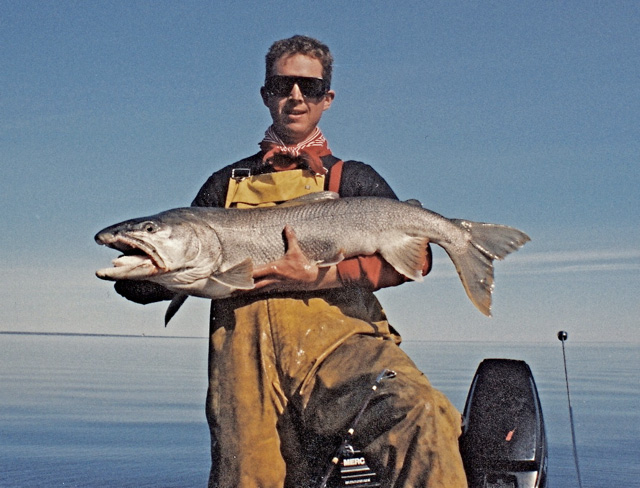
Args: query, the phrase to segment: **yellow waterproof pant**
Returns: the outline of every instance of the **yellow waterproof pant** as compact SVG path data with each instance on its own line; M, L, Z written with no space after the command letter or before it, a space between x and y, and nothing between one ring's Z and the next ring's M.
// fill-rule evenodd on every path
M364 453L371 468L379 474L384 487L424 487L461 488L467 486L458 446L460 415L443 394L436 390L397 345L394 334L372 294L356 289L319 293L310 296L231 299L213 303L210 360L210 382L207 401L207 412L212 438L212 468L209 486L219 488L307 488L323 473L347 429L361 407L379 373L386 368L396 372L397 376L382 383L358 424L354 444Z

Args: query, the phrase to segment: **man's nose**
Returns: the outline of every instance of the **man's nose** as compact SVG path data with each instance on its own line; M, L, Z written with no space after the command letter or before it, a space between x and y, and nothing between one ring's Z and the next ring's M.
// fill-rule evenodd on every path
M294 84L289 95L289 98L297 100L303 100L303 95L297 83L294 83Z

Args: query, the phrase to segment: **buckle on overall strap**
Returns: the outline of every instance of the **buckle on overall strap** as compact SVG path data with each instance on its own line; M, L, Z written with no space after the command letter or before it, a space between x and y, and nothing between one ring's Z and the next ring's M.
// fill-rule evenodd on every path
M233 168L231 174L231 178L237 181L240 181L251 176L251 169L249 168Z

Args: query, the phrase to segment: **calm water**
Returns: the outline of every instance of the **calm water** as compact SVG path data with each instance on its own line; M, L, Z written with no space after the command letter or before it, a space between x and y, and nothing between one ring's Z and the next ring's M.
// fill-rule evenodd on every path
M206 391L206 339L92 336L17 335L0 333L0 487L177 487L206 486L209 461L208 433L203 408ZM596 345L567 342L567 357L582 479L585 487L640 487L640 383L637 376L640 369L640 346L617 344ZM517 345L481 343L408 343L403 346L430 378L461 410L477 364L485 357L503 357L526 360L534 372L543 407L549 441L550 483L553 488L577 487L571 444L561 346L558 341L545 345Z

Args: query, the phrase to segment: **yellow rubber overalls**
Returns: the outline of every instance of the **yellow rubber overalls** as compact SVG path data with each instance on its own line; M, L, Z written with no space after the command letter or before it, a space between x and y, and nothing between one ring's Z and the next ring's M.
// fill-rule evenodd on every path
M360 421L357 441L387 486L456 488L466 486L457 440L460 433L460 415L445 397L431 386L426 378L397 346L400 337L390 328L382 309L372 293L356 288L338 288L333 290L298 294L275 294L227 299L213 303L207 409L212 436L212 469L209 486L220 488L307 488L325 468L346 429L361 405L375 377L385 368L393 369L398 376L384 385ZM305 170L292 170L230 180L226 207L244 207L270 205L324 189L324 178Z

